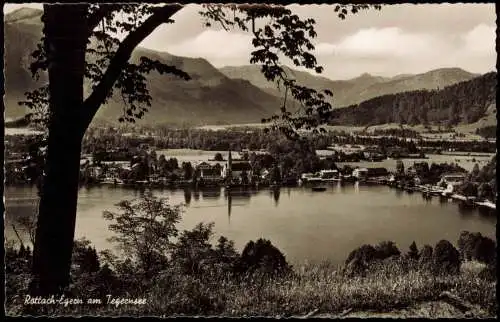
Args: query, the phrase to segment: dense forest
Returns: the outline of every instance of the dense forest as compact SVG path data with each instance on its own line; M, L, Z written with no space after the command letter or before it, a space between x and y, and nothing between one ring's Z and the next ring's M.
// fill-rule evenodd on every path
M461 123L473 123L483 117L489 105L495 103L496 97L496 72L491 72L476 78L443 88L439 90L419 90L377 97L363 102L358 105L354 105L332 111L331 125L352 125L361 126L391 123L396 123L413 125L420 124L443 124L451 126Z

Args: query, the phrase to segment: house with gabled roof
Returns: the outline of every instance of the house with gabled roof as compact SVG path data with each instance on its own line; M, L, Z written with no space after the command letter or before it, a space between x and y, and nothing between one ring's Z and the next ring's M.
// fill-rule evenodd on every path
M214 182L214 181L218 182L222 180L222 176L221 169L220 167L216 165L212 165L206 162L201 162L195 166L196 171L197 169L198 176L201 180L205 181Z

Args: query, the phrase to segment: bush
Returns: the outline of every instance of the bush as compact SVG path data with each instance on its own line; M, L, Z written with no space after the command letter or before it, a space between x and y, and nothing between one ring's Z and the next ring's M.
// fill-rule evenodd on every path
M366 261L364 262L369 262L373 261L376 257L377 253L376 249L371 245L365 244L352 251L348 256L345 263L346 265L356 259Z
M241 272L254 273L254 272L263 273L266 275L282 275L291 272L291 267L287 262L284 255L279 249L272 245L270 241L261 238L255 242L251 241L247 243L238 262L237 271Z
M366 273L370 263L377 259L377 250L371 245L365 244L354 250L349 254L347 259L345 263L346 267L346 275L351 276Z
M203 263L207 264L211 256L212 249L209 242L213 234L213 223L208 224L198 223L192 231L185 230L181 233L172 253L172 262L180 265L184 274L197 274L201 273L202 267L200 267Z
M178 236L176 225L180 220L183 209L181 205L170 206L167 198L157 198L149 193L139 200L122 201L116 205L120 209L120 213L106 211L102 214L104 218L114 222L109 225L109 229L116 235L108 239L113 242L117 242L121 249L125 251L125 257L130 258L133 262L138 263L138 273L143 273L149 276L153 276L157 271L161 270L167 261L167 255L172 250L173 244L172 239Z
M391 258L398 257L401 253L393 241L383 241L374 247L371 245L366 244L352 251L348 256L345 263L346 267L346 272L348 276L356 275L362 273L363 275L374 261L382 261Z
M234 246L234 242L230 240L221 235L215 248L214 255L216 256L218 264L223 267L224 270L228 270L233 268L239 258L239 254L236 250Z
M376 254L376 258L381 260L394 256L399 256L401 253L393 241L383 241L380 243L375 248Z
M6 241L5 246L5 307L8 314L21 314L23 309L22 305L24 296L28 292L31 270L31 251L23 247L18 249L12 244Z
M100 267L99 259L95 248L90 246L91 242L84 238L75 241L73 246L72 263L72 269L75 270L79 273L93 273L99 271Z
M174 246L171 256L171 262L178 268L180 273L192 276L214 277L216 279L220 279L232 275L239 256L238 252L234 249L234 243L223 236L220 237L216 246L212 247L210 241L213 235L213 223L206 224L200 223L192 230L182 232Z
M133 261L129 258L119 259L116 257L105 263L101 268L97 275L96 279L106 280L106 284L109 284L112 290L112 294L116 295L126 293L130 296L133 294L141 295L141 291L150 287L156 283L155 279L150 277L151 274L140 274L142 269L141 264ZM102 258L100 262L105 262ZM156 271L155 276L159 273Z
M488 264L493 264L496 260L496 245L495 241L487 237L483 236L478 232L472 233L467 231L463 231L460 235L458 242L459 251L462 260L476 260Z
M467 231L462 231L460 235L457 243L460 255L462 260L468 261L473 259L476 246L482 236L480 233L471 233Z
M95 272L79 272L71 275L71 281L67 291L71 297L86 298L98 298L105 302L107 293L116 296L129 292L135 288L124 288L128 283L124 283L126 279L112 271L108 265L105 265ZM139 289L136 285L133 286Z
M444 273L453 274L458 274L460 267L460 257L459 253L455 248L449 241L445 240L440 240L436 245L433 252L432 257L432 271L436 274L446 274Z
M496 242L491 239L487 237L482 236L476 244L474 250L473 257L478 261L489 265L493 265L496 261Z
M422 248L420 252L418 263L418 265L421 269L425 269L425 270L429 269L432 265L433 247L429 245L425 244Z
M419 258L419 252L417 247L415 241L413 241L409 248L409 250L407 254L406 253L407 258L411 259L412 260L418 260Z

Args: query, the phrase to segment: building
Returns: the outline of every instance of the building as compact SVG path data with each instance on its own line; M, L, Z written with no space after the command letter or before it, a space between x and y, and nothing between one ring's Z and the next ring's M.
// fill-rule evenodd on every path
M120 178L120 176L121 168L117 166L110 166L107 170L105 174L107 180L121 179Z
M218 182L222 180L222 174L219 166L209 164L206 162L202 162L195 166L198 173L200 179L207 182Z
M98 166L90 166L88 169L91 177L97 179L102 177L104 173L103 168Z
M352 175L353 176L357 178L359 181L359 179L363 179L367 177L368 169L366 168L357 168L353 170Z
M98 166L91 166L87 164L84 165L80 167L80 174L82 177L89 178L96 180L101 178L104 174L103 168Z
M223 167L221 175L224 179L230 179L234 183L240 183L243 175L247 176L249 182L253 175L253 173L251 165L248 161L238 160L233 161L232 158L231 151L229 151L228 159L226 163Z
M356 168L355 170L354 168L352 175L358 179L358 180L363 179L364 179L385 178L389 176L389 171L385 168Z
M341 179L340 178L340 174L338 170L321 170L320 173L320 177L321 179L326 181L331 180L333 181Z
M252 167L251 166L249 162L245 161L237 161L232 163L232 166L228 172L226 166L226 170L225 172L223 168L224 178L232 178L233 182L239 182L244 174L245 175L247 176L248 180L250 180L253 175Z
M462 173L450 173L448 174L443 174L441 178L437 185L440 186L446 186L446 187L450 186L450 185L454 187L462 185L465 181L466 179L466 175Z

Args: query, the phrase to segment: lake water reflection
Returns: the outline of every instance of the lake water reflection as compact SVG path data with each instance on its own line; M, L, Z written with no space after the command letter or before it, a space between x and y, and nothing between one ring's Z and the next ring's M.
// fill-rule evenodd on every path
M426 243L433 245L441 239L447 239L455 243L461 230L476 231L495 239L496 217L484 217L476 212L460 212L457 204L449 202L443 203L436 198L429 201L422 198L420 193L409 194L381 186L369 186L351 184L332 186L324 192L315 192L307 188L289 188L257 190L237 190L227 191L223 188L204 190L154 190L158 196L168 197L173 204L186 204L180 229L190 229L200 222L215 222L215 241L221 234L235 241L236 247L241 250L247 242L261 237L269 239L294 263L317 262L328 259L337 264L343 262L351 250L365 243L375 244L383 240L393 240L405 252L414 239L419 247ZM144 190L104 187L82 188L79 193L76 236L89 238L99 249L112 247L106 239L112 235L107 228L109 222L101 218L104 210L116 210L115 204L122 200L140 197ZM6 237L16 238L10 226L13 217L29 214L36 205L34 188L20 187L8 187L6 191Z

